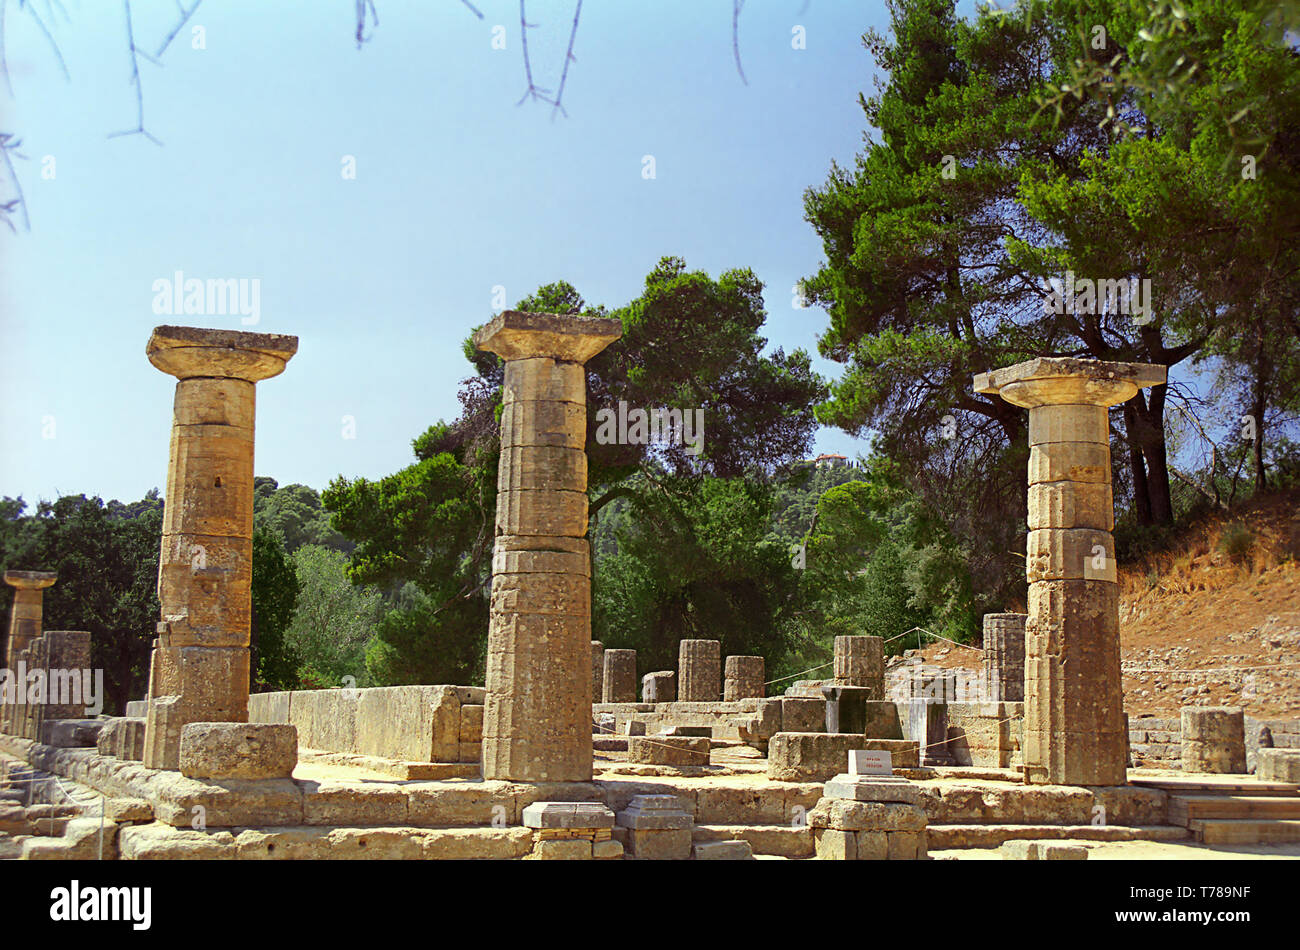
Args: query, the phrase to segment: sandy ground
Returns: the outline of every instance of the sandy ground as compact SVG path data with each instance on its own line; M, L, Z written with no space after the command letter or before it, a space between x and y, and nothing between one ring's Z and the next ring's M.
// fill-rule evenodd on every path
M1291 843L1267 845L1225 845L1213 846L1183 842L1156 842L1142 841L1100 842L1080 840L1059 840L1050 843L1079 845L1088 849L1088 860L1259 860L1300 859L1300 843ZM930 852L930 858L938 860L1001 860L1003 855L996 849L956 849Z

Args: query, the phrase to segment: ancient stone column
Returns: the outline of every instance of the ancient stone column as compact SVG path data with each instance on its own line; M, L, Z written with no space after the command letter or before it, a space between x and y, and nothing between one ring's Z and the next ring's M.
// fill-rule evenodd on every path
M983 661L985 681L988 689L988 700L997 702L1023 702L1024 696L1025 625L1028 615L1016 613L990 613L983 616Z
M1063 358L1039 358L975 377L975 389L1029 409L1029 483L1026 567L1029 590L1026 628L1024 756L1026 782L1043 784L1120 785L1126 781L1126 738L1123 716L1109 444L1108 408L1130 399L1142 388L1166 383L1166 367Z
M476 346L505 359L495 542L486 681L487 693L482 742L484 778L536 782L588 781L592 777L590 567L587 536L586 379L584 364L621 335L620 320L506 311L475 333Z
M20 706L15 702L22 693L18 677L18 662L21 655L42 632L43 590L54 584L58 576L54 573L11 570L4 572L4 582L15 588L5 649L3 655L5 668L10 671L5 688L13 694L8 702L0 702L0 731L13 735L22 735L21 726L17 725Z
M721 695L721 642L716 640L689 639L680 641L679 650L678 688L679 702L718 702Z
M4 656L6 668L15 670L17 655L42 633L43 591L57 581L57 574L44 572L8 570L4 572L4 582L15 589Z
M756 698L763 698L765 694L765 662L762 656L739 656L733 655L727 657L725 663L724 693L723 698L725 702L735 702L743 699Z
M603 689L602 701L606 703L636 703L637 697L636 650L611 649L604 651Z
M866 688L872 691L867 700L884 700L884 654L882 638L865 636L836 636L834 642L834 685Z
M45 631L42 636L47 651L46 701L43 720L85 718L91 702L89 694L92 687L93 671L91 667L91 634L87 631Z
M163 325L154 330L145 352L153 366L177 378L163 524L158 589L162 615L152 656L144 765L149 768L178 769L181 730L189 722L246 722L249 686L253 504L255 383L280 374L297 349L297 337Z
M594 640L591 643L592 691L593 703L601 701L603 696L603 686L604 646L602 642Z

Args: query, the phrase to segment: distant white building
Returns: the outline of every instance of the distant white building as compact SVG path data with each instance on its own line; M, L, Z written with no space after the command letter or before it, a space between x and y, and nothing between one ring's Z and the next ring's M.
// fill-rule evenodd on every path
M853 464L845 455L830 453L824 453L813 459L813 464L818 468L829 468L841 466L850 466Z

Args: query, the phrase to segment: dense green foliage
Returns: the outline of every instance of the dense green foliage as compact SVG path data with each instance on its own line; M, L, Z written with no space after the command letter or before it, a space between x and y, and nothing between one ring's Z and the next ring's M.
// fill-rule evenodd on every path
M315 545L305 545L294 552L292 558L299 586L297 606L285 635L286 646L297 660L296 678L303 688L322 688L343 685L370 686L365 664L365 649L372 636L382 608L382 597L376 588L354 585L347 576L347 558L342 553Z
M1167 365L1217 357L1233 396L1209 422L1219 427L1245 412L1256 417L1257 486L1263 487L1266 456L1279 466L1282 428L1295 420L1297 349L1297 163L1300 158L1300 76L1296 51L1258 17L1263 4L1205 0L1173 4L1198 39L1186 50L1203 68L1157 95L1146 81L1165 51L1144 60L1145 80L1059 97L1080 64L1123 63L1154 15L1146 0L1023 0L1009 13L984 8L971 21L957 18L951 0L891 0L893 37L868 34L863 40L888 75L877 94L860 100L874 131L851 170L833 165L826 184L806 194L807 217L822 238L827 260L804 288L831 316L820 351L847 367L818 418L856 432L874 430L879 453L903 465L907 482L968 546L977 586L989 602L1015 596L1023 583L1018 557L1024 526L1025 411L971 392L972 374L1037 355L1066 355ZM1142 525L1167 523L1177 514L1171 481L1193 481L1172 466L1167 438L1167 387L1154 387L1115 410L1117 500L1124 518ZM1150 280L1149 315L1100 306L1053 312L1048 281L1071 272L1092 279ZM1257 177L1244 176L1244 140L1256 148Z
M267 530L255 528L252 541L251 648L251 668L254 672L254 681L272 689L293 688L297 683L298 660L286 643L285 632L293 617L300 586L291 560L286 554L279 536Z

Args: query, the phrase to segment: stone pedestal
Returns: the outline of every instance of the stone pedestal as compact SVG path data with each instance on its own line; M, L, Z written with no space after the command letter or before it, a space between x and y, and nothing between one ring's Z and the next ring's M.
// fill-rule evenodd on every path
M638 795L632 798L627 808L617 814L617 825L627 829L628 850L632 858L656 860L686 860L692 855L693 817L683 809L674 795Z
M1016 613L991 613L983 616L983 671L988 694L984 699L994 702L1021 702L1024 698L1025 663L1025 628L1027 615Z
M647 674L642 679L642 702L650 704L676 702L675 673L671 671L659 671Z
M721 643L716 640L681 640L679 647L679 699L683 702L719 702L721 695Z
M636 650L611 649L604 651L603 693L602 702L607 703L636 703L637 697Z
M534 802L524 808L521 816L524 827L534 829L533 850L525 859L542 860L569 860L618 859L623 857L623 846L611 837L616 815L601 803L571 802Z
M765 694L765 662L762 656L733 656L726 657L723 698L724 702L736 702L744 699L763 698Z
M505 311L474 334L477 347L505 359L495 544L486 679L487 694L482 745L484 778L532 782L581 782L592 778L592 662L590 612L590 558L587 538L586 379L584 363L622 335L620 320Z
M841 773L826 783L824 796L808 814L808 822L813 831L817 857L824 860L923 860L928 857L926 812L920 804L920 794L916 787L905 779L890 776Z
M280 374L297 349L296 336L165 326L154 329L145 353L156 368L177 377L164 514L158 588L162 617L152 653L144 762L148 768L178 769L181 729L190 722L246 722L249 687L255 400L255 383Z
M872 700L884 700L884 654L882 638L863 636L836 636L834 642L834 685L865 688L871 691L866 698Z
M1039 358L975 377L975 389L1029 409L1029 481L1026 569L1029 586L1026 644L1024 755L1026 781L1041 784L1118 785L1126 781L1126 737L1123 724L1118 612L1109 444L1108 408L1131 399L1142 388L1166 383L1166 367L1062 358Z
M594 640L591 643L592 692L593 702L601 702L603 695L603 684L604 646L602 642Z

